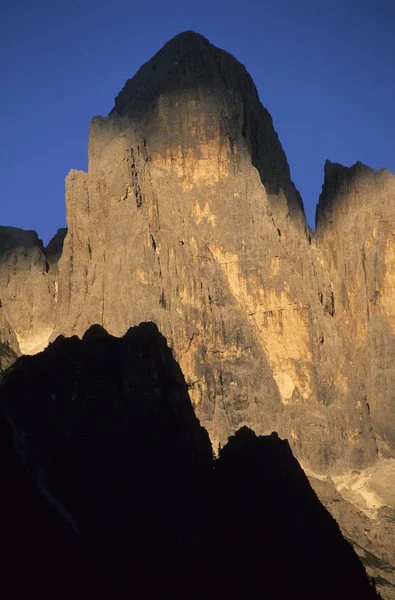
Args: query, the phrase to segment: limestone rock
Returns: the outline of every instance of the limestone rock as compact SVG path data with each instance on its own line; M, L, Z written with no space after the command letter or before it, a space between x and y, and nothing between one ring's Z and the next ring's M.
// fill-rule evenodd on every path
M64 240L67 234L67 228L60 228L50 241L44 250L47 261L50 266L56 266L59 260L62 253Z
M17 354L19 354L19 345L15 334L7 319L4 314L3 305L0 299L0 342L8 347L12 350Z
M395 565L395 538L393 534L395 511L388 506L383 506L376 510L375 516L366 511L366 507L360 508L354 504L351 500L344 497L344 489L341 494L336 488L331 478L321 479L310 477L309 481L323 504L340 525L343 535L350 541L365 567L369 576L375 579L380 593L384 600L395 600L395 567L390 565ZM386 485L386 477L381 477L381 484ZM391 486L391 478L387 477L387 482L389 489ZM370 497L374 499L375 495L370 490Z
M48 247L48 254L36 232L32 231L26 231L12 227L0 227L0 327L1 341L5 341L17 353L33 354L46 346L54 325L54 308L56 303L57 289L56 275L57 269L57 264L61 251L65 230L60 230Z
M341 327L334 321L334 298L330 274L323 268L313 251L300 197L292 183L286 158L268 113L261 104L250 76L238 61L197 34L187 32L170 41L121 91L108 118L95 118L91 124L88 173L71 171L66 183L68 233L59 267L59 290L55 328L52 336L77 334L81 336L92 323L98 322L115 335L122 335L129 326L145 320L154 321L166 335L185 374L198 415L216 445L245 423L260 433L268 433L274 428L291 440L295 452L316 470L342 469L350 465L364 466L374 461L377 449L369 418L366 396L344 380Z
M7 344L3 342L0 342L0 374L11 366L17 360L17 355L15 351Z
M395 286L395 176L384 168L376 172L360 163L348 168L327 161L325 168L325 180L317 211L317 229L315 241L326 270L331 275L336 307L336 320L342 324L343 351L348 360L358 387L365 395L374 431L380 450L384 456L395 456L395 406L394 402L395 376L395 305L393 293Z

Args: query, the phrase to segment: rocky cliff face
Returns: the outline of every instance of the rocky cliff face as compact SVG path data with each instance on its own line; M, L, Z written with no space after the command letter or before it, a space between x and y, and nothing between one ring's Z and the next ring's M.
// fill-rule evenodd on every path
M188 33L175 38L126 85L108 119L94 119L91 129L88 174L72 172L67 182L68 235L59 268L59 295L55 333L82 334L91 323L98 322L115 335L121 335L130 324L152 319L170 341L188 381L197 411L215 443L222 442L240 425L248 422L264 433L284 423L284 402L290 401L297 382L296 394L308 396L312 381L308 317L291 272L295 266L283 259L291 246L308 246L300 199L291 182L285 157L269 116L260 104L254 85L243 67L227 54L214 48L203 37ZM271 335L284 305L290 316L288 330ZM297 360L305 371L297 381ZM267 255L267 247L274 247L275 256Z
M20 352L33 352L60 334L81 336L96 322L117 337L141 321L154 321L168 340L185 376L197 415L208 430L215 447L241 426L248 425L261 435L276 430L290 441L293 451L311 472L340 475L351 470L371 468L381 456L390 460L395 454L393 389L395 384L394 327L395 242L393 224L395 177L385 170L376 172L358 163L350 169L328 162L317 212L317 229L314 235L306 225L302 201L291 180L287 161L267 110L261 105L255 86L243 65L196 33L186 31L169 42L124 85L108 118L97 117L91 122L88 172L71 171L65 184L68 228L61 257L57 264L58 250L44 249L35 234L2 228L1 243L0 295L5 326L17 340Z
M349 366L346 376L348 386L355 384L367 403L374 432L380 450L384 456L394 456L395 444L395 409L394 400L395 378L395 305L393 294L395 283L395 175L383 169L377 172L359 163L350 168L328 162L325 166L325 181L317 209L317 227L315 243L324 262L326 271L330 273L337 321L342 324L342 352Z
M215 445L245 423L263 434L275 429L291 440L294 450L305 463L318 472L371 465L377 457L377 443L369 411L371 401L361 374L351 363L344 328L348 326L339 305L338 275L333 271L331 248L320 233L315 240L305 222L301 199L291 180L287 162L270 117L260 102L251 78L241 64L197 34L188 32L173 39L126 84L108 118L95 118L91 126L88 173L71 171L65 185L69 231L59 266L57 311L53 335L81 335L93 323L100 323L114 335L122 335L130 325L146 320L154 321L168 338L187 379L198 416L209 431ZM351 342L358 307L349 317Z
M4 343L17 353L33 354L46 346L54 326L54 312L57 296L57 284L56 280L57 264L61 252L66 230L61 228L51 241L47 248L44 247L36 232L23 230L12 227L0 227L0 342Z

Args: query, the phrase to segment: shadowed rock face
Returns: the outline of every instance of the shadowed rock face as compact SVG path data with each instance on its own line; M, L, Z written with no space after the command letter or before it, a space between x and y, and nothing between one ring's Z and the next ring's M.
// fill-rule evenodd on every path
M0 372L7 369L9 367L14 363L18 355L11 349L9 345L4 343L0 342Z
M56 265L62 253L64 240L67 234L67 228L60 228L50 241L47 246L44 250L47 261L49 263L50 267Z
M2 396L4 404L21 430L26 432L28 446L32 445L39 466L45 474L45 482L57 497L66 498L65 505L80 525L78 529L96 530L100 527L114 531L114 535L127 535L129 529L137 526L133 519L144 522L143 511L159 517L161 509L166 510L168 535L180 536L172 522L170 507L180 515L181 510L193 510L193 498L184 498L182 504L172 497L170 476L166 474L166 465L173 463L173 476L183 480L186 490L195 488L199 481L195 468L189 474L183 459L192 467L195 461L211 460L211 451L207 432L200 426L189 401L181 372L164 340L154 325L147 324L131 330L121 339L110 337L100 326L90 327L81 341L76 337L70 339L58 338L45 352L34 357L22 357L5 380ZM135 455L137 460L132 469L145 491L144 499L134 496L127 474L130 458ZM148 503L157 501L159 490L165 487L165 480L170 485L169 499L155 509ZM138 457L144 455L143 472L139 472ZM157 472L155 477L150 466L150 460L155 460ZM182 456L177 456L179 442L183 444ZM134 510L126 506L135 504ZM125 514L127 508L130 522Z
M19 345L14 331L10 325L4 313L2 302L0 299L0 343L1 347L0 356L0 372L10 365L13 357L16 357L19 353Z
M200 426L187 395L187 388L181 372L164 339L153 324L145 324L130 331L121 339L111 337L99 326L91 327L82 340L59 338L42 353L32 357L24 356L5 374L1 390L3 466L6 472L7 510L1 513L2 549L7 553L8 544L15 548L15 529L23 552L21 557L12 553L7 568L9 573L32 571L35 579L26 581L27 589L47 593L64 594L62 580L68 591L81 583L91 593L145 590L144 597L153 597L172 583L177 594L178 578L192 577L191 569L196 565L195 555L211 528L209 504L212 452L207 432ZM55 569L53 574L38 576L49 554ZM20 512L24 516L19 526Z
M287 441L279 439L275 432L271 436L259 437L247 428L241 428L222 450L216 466L218 493L218 504L221 508L219 520L220 535L224 556L225 571L222 579L227 582L226 569L234 576L228 591L235 597L254 596L254 591L269 592L269 597L292 597L329 599L334 598L352 598L371 594L368 585L364 591L359 582L364 568L353 560L354 552L348 542L339 538L339 530L334 520L318 500L310 486L306 477L292 453ZM308 590L297 574L304 572L309 581ZM314 552L324 539L328 540L322 554ZM267 566L268 577L263 579L261 565ZM340 576L334 578L329 574L335 572ZM335 538L339 544L334 545Z
M215 150L225 163L235 154L246 151L259 173L267 192L276 195L282 191L287 194L290 210L303 213L303 206L299 195L291 183L288 162L273 126L271 117L260 101L254 83L243 65L228 53L215 47L204 37L191 31L180 34L171 40L127 82L116 98L111 115L127 116L144 133L147 143L160 155L172 154L181 143L184 160L194 160L195 166L199 166L199 161L204 160L203 166L210 167L211 158L216 159ZM210 172L200 174L210 183ZM207 156L203 155L206 144Z
M1 483L1 510L0 521L2 534L0 544L2 554L4 558L2 564L1 591L3 596L20 595L35 593L44 598L49 598L51 593L62 599L74 588L78 574L82 575L87 567L87 558L81 554L82 546L70 523L52 502L50 502L40 486L35 472L30 472L25 461L28 457L21 447L22 440L18 435L12 422L0 412L0 461ZM84 569L80 569L84 558Z
M159 593L174 598L262 597L325 599L376 598L360 563L334 521L319 502L288 445L275 434L264 439L246 428L239 431L214 461L208 436L195 417L182 373L164 339L153 324L141 324L119 339L109 336L100 326L91 327L81 340L59 338L42 353L32 357L20 357L13 369L5 374L1 387L0 468L2 480L1 545L5 562L2 590L21 573L28 575L18 583L18 591L40 592L41 597L60 597L76 588L95 594L106 592L117 598L133 592L140 597L157 598Z

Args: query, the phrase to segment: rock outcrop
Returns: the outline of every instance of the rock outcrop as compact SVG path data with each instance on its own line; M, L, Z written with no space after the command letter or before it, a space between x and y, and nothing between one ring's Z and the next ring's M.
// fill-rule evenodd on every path
M46 346L54 326L54 321L57 292L57 283L56 279L57 265L61 252L66 230L60 229L48 246L44 247L36 232L24 230L12 227L0 227L0 341L7 345L18 354L33 354Z
M350 541L365 567L368 574L376 581L378 589L385 600L395 600L395 545L395 539L393 535L395 512L389 505L379 508L375 519L355 504L355 498L345 498L343 488L341 494L336 488L333 481L329 478L320 480L314 477L309 477L310 483L323 504L339 524L346 539ZM381 484L388 487L393 493L393 478L381 476ZM355 473L353 477L357 480Z
M301 199L291 180L287 162L268 112L262 107L252 80L240 63L196 34L188 32L173 39L126 84L108 118L95 118L91 125L88 173L71 171L66 183L66 201L69 230L59 264L57 313L53 337L60 334L81 336L92 323L99 322L114 335L122 335L129 326L145 320L155 321L168 339L187 379L197 413L216 446L244 423L260 433L268 433L274 428L290 440L297 455L318 472L371 465L377 457L377 444L370 420L366 390L347 375L351 368L343 351L343 322L337 321L332 276L305 223Z
M365 397L378 446L383 456L394 457L395 447L395 304L393 294L395 287L395 176L384 168L376 172L360 162L349 168L327 162L325 166L325 181L317 209L317 226L315 242L324 261L326 271L331 275L333 294L336 299L336 320L342 324L342 352L348 363L347 386L355 385L359 392L359 399Z

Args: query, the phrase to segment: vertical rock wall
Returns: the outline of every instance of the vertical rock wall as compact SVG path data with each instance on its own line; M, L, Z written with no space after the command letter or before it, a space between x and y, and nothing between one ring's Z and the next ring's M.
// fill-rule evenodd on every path
M394 203L394 177L386 171L375 173L359 164L350 169L328 163L317 215L316 235L306 226L302 201L291 180L287 161L267 110L261 104L250 76L238 61L197 34L188 31L170 41L124 85L108 118L96 117L91 123L88 172L71 171L66 182L67 234L59 263L59 250L65 231L45 250L34 233L8 233L2 249L0 283L3 316L16 338L21 352L35 352L59 334L81 336L95 322L117 337L141 321L154 321L170 343L185 376L198 415L216 446L242 425L248 425L261 435L276 430L289 440L296 455L315 472L337 472L373 465L379 453L394 456L393 393L394 253L392 207Z

